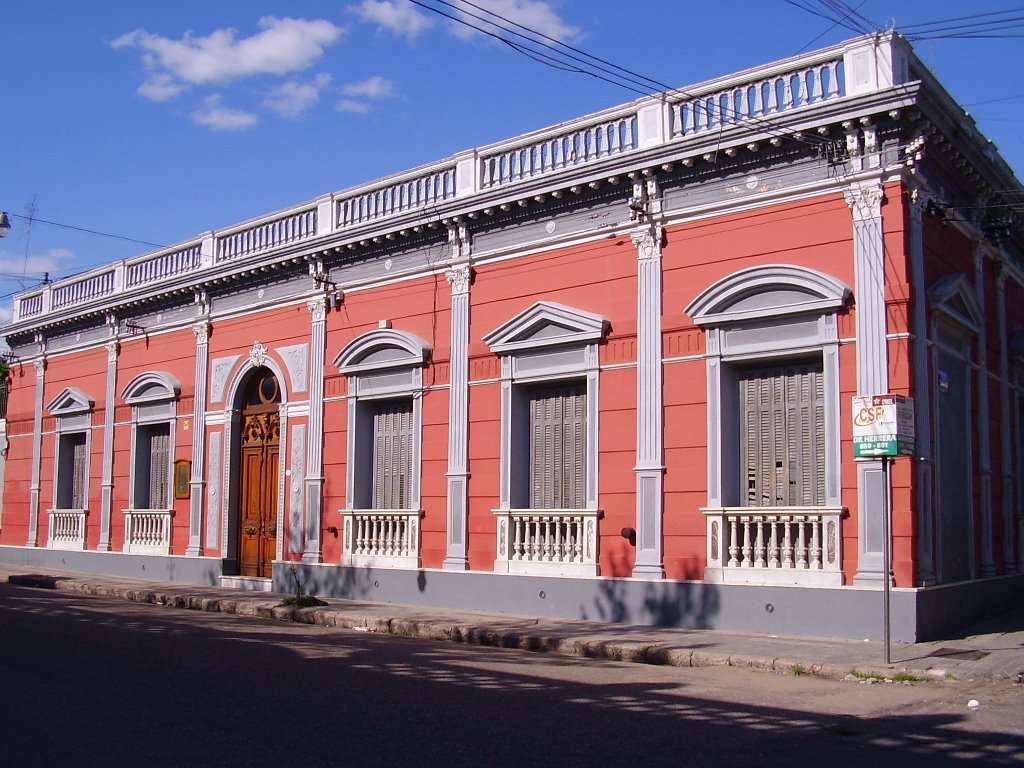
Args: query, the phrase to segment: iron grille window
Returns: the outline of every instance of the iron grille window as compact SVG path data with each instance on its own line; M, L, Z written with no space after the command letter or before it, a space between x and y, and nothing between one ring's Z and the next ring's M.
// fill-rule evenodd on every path
M529 396L530 460L530 509L577 509L586 507L585 467L586 463L586 389L584 382L532 389Z
M374 403L373 410L373 483L372 508L377 509L411 509L411 481L413 468L414 424L412 398Z
M818 361L741 371L739 382L742 484L741 495L744 505L757 507L822 505L825 501L824 390L822 363Z

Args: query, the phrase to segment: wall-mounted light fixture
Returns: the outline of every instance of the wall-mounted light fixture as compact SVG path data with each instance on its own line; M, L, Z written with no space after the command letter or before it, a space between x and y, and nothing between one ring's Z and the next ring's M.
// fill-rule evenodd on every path
M144 326L133 320L125 320L123 323L124 330L132 335L139 333L145 333L146 330Z
M10 231L12 227L8 214L4 211L0 211L0 238L5 237Z

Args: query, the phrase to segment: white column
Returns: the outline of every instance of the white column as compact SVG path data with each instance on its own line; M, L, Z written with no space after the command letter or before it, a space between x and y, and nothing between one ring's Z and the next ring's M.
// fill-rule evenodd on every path
M203 555L202 540L202 532L204 512L206 466L205 468L206 448L205 413L207 405L209 337L210 325L204 320L193 325L192 329L196 339L195 376L193 407L192 461L190 483L189 543L186 549L186 556L199 556Z
M844 193L853 215L856 316L857 395L864 396L888 393L887 368L884 247L881 209L883 190L878 180L853 183ZM854 584L881 584L883 578L883 547L888 545L883 540L883 494L890 494L890 489L884 486L881 461L873 459L857 460L858 522L858 570L854 578Z
M26 547L36 547L38 543L38 523L40 500L40 479L42 439L42 425L44 402L44 383L46 364L45 356L33 361L36 372L36 383L34 413L33 418L33 440L28 530Z
M449 431L448 440L446 553L443 568L451 570L464 570L468 568L467 534L468 510L468 395L468 359L470 304L470 289L473 273L469 264L447 270L446 278L451 287L451 323L449 401Z
M986 246L983 242L977 242L974 251L974 288L982 319L977 340L977 364L976 375L978 402L978 456L980 477L981 539L981 576L986 577L995 575L993 555L992 496L992 473L989 419L989 390L987 356L987 338L984 279L984 266Z
M104 409L103 459L102 467L101 488L100 533L97 551L111 551L111 531L114 445L116 383L117 379L117 362L120 346L117 341L112 341L105 345L108 354Z
M927 294L925 282L922 214L927 201L924 195L915 190L910 205L911 216L909 237L911 280L913 346L916 466L914 470L917 542L916 556L917 562L916 586L928 586L936 584L935 567L935 515L933 481L932 411L929 368Z
M664 459L663 454L663 396L661 316L662 272L661 258L663 231L659 223L649 222L638 227L631 236L638 258L637 359L637 447L635 471L636 477L636 559L632 575L636 578L659 579L664 577L662 532Z
M321 563L321 522L323 475L323 387L326 340L325 330L326 308L325 298L320 297L307 303L312 319L310 354L308 435L305 486L306 514L305 543L302 559L304 563Z

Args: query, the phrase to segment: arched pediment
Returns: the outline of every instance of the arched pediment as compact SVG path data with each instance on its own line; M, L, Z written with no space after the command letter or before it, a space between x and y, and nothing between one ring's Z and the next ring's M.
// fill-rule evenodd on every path
M738 271L713 284L699 295L684 310L699 325L715 325L761 319L765 317L812 313L834 312L845 304L852 292L847 285L826 273L800 266L779 264L761 266Z
M125 402L133 405L175 399L180 395L181 386L177 379L168 373L159 371L148 371L137 376L126 385L122 392L122 398Z
M346 345L334 359L334 364L342 374L351 375L366 371L393 368L421 367L425 364L432 350L429 343L412 333L388 329L378 329L361 334Z
M602 339L607 332L609 325L608 320L600 315L576 308L552 302L541 301L534 304L493 331L482 339L494 353L504 353L544 346L593 343Z
M47 411L54 416L66 416L79 414L91 411L95 402L81 390L75 387L67 387L47 405Z
M933 312L940 312L974 333L979 332L983 324L983 313L965 275L961 273L949 273L938 279L927 291Z

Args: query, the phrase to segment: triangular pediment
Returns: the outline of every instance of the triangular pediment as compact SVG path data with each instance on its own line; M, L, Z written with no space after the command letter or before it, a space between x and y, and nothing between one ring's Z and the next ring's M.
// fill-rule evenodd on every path
M972 332L979 332L984 322L982 311L965 275L961 273L949 273L938 279L927 291L932 311L940 313Z
M552 302L541 301L534 304L484 337L484 342L495 352L500 353L545 346L593 343L602 339L607 332L609 324L607 319L600 315L576 308Z
M47 411L54 416L65 416L83 413L91 411L95 402L77 387L67 387L47 405Z

